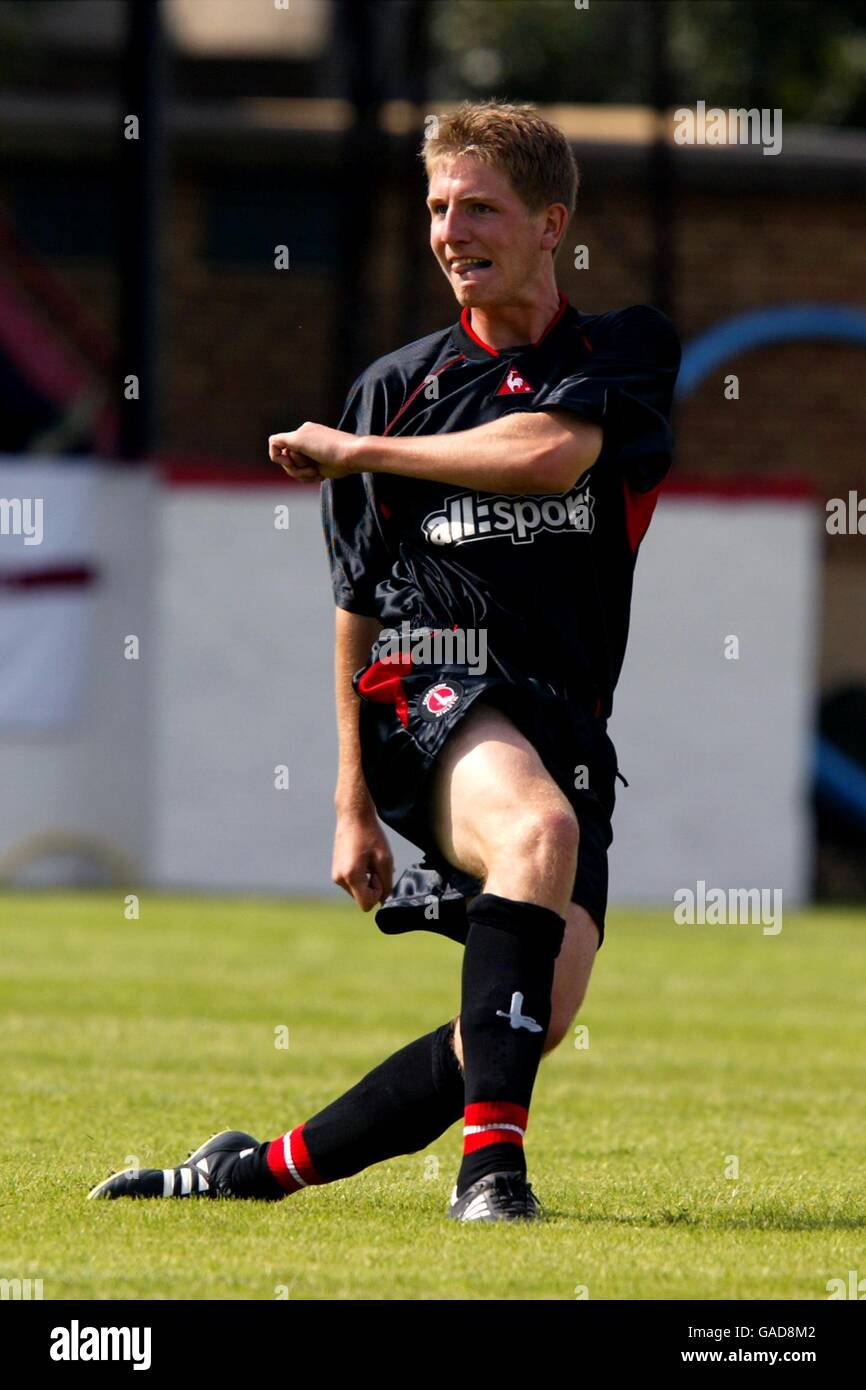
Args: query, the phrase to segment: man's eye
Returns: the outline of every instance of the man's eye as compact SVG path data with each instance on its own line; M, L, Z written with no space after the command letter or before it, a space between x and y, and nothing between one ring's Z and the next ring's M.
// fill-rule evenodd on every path
M476 203L474 206L475 210L493 211L490 205L481 203Z

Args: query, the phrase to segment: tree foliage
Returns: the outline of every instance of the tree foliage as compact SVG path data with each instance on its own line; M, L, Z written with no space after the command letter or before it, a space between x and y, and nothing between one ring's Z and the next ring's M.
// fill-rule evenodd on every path
M702 99L712 106L780 106L787 121L866 126L866 0L666 0L672 105L691 105ZM544 103L645 103L652 89L649 7L664 0L590 0L587 10L577 9L573 0L437 0L433 7L433 32L439 64L437 89L447 97L495 95Z

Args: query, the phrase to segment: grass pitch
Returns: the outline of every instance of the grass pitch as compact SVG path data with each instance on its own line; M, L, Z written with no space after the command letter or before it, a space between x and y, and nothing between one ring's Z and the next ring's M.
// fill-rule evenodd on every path
M378 1165L355 1178L302 1192L278 1204L199 1201L85 1203L86 1191L112 1167L174 1165L214 1130L236 1126L268 1139L315 1113L390 1053L458 1012L460 949L449 941L419 934L388 940L350 904L166 897L146 893L139 921L126 921L121 895L0 895L3 1060L0 1277L42 1279L45 1299L777 1299L826 1299L828 1279L866 1276L864 1062L866 919L845 911L787 914L780 935L765 938L757 926L674 927L669 912L613 911L580 1021L588 1027L588 1048L567 1041L542 1062L525 1145L531 1180L551 1216L538 1225L455 1225L444 1216L462 1145L458 1123L425 1152Z

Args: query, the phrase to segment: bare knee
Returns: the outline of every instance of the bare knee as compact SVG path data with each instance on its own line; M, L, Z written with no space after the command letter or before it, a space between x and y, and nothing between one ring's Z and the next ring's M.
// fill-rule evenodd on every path
M576 865L579 840L578 822L571 807L564 801L560 803L549 803L537 808L530 808L515 817L514 830L515 838L523 853L536 857L545 867L552 867L557 861L567 861Z
M520 900L538 902L562 913L570 898L576 871L580 829L573 811L564 799L560 802L550 800L509 809L498 821L485 850L485 859L487 864L486 891Z

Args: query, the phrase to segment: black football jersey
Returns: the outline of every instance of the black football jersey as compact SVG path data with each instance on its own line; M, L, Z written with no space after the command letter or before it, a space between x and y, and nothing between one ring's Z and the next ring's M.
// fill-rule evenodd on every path
M671 460L670 405L682 351L673 323L660 310L644 304L602 314L583 314L560 295L559 310L536 343L493 349L474 333L468 308L457 323L376 360L351 387L338 428L358 434L400 436L468 430L511 413L562 408L601 425L605 436L600 456L568 492L558 495L502 495L431 481L368 472L322 483L322 512L336 604L349 611L378 618L384 629L484 629L489 662L543 679L606 720L627 642L634 563Z

